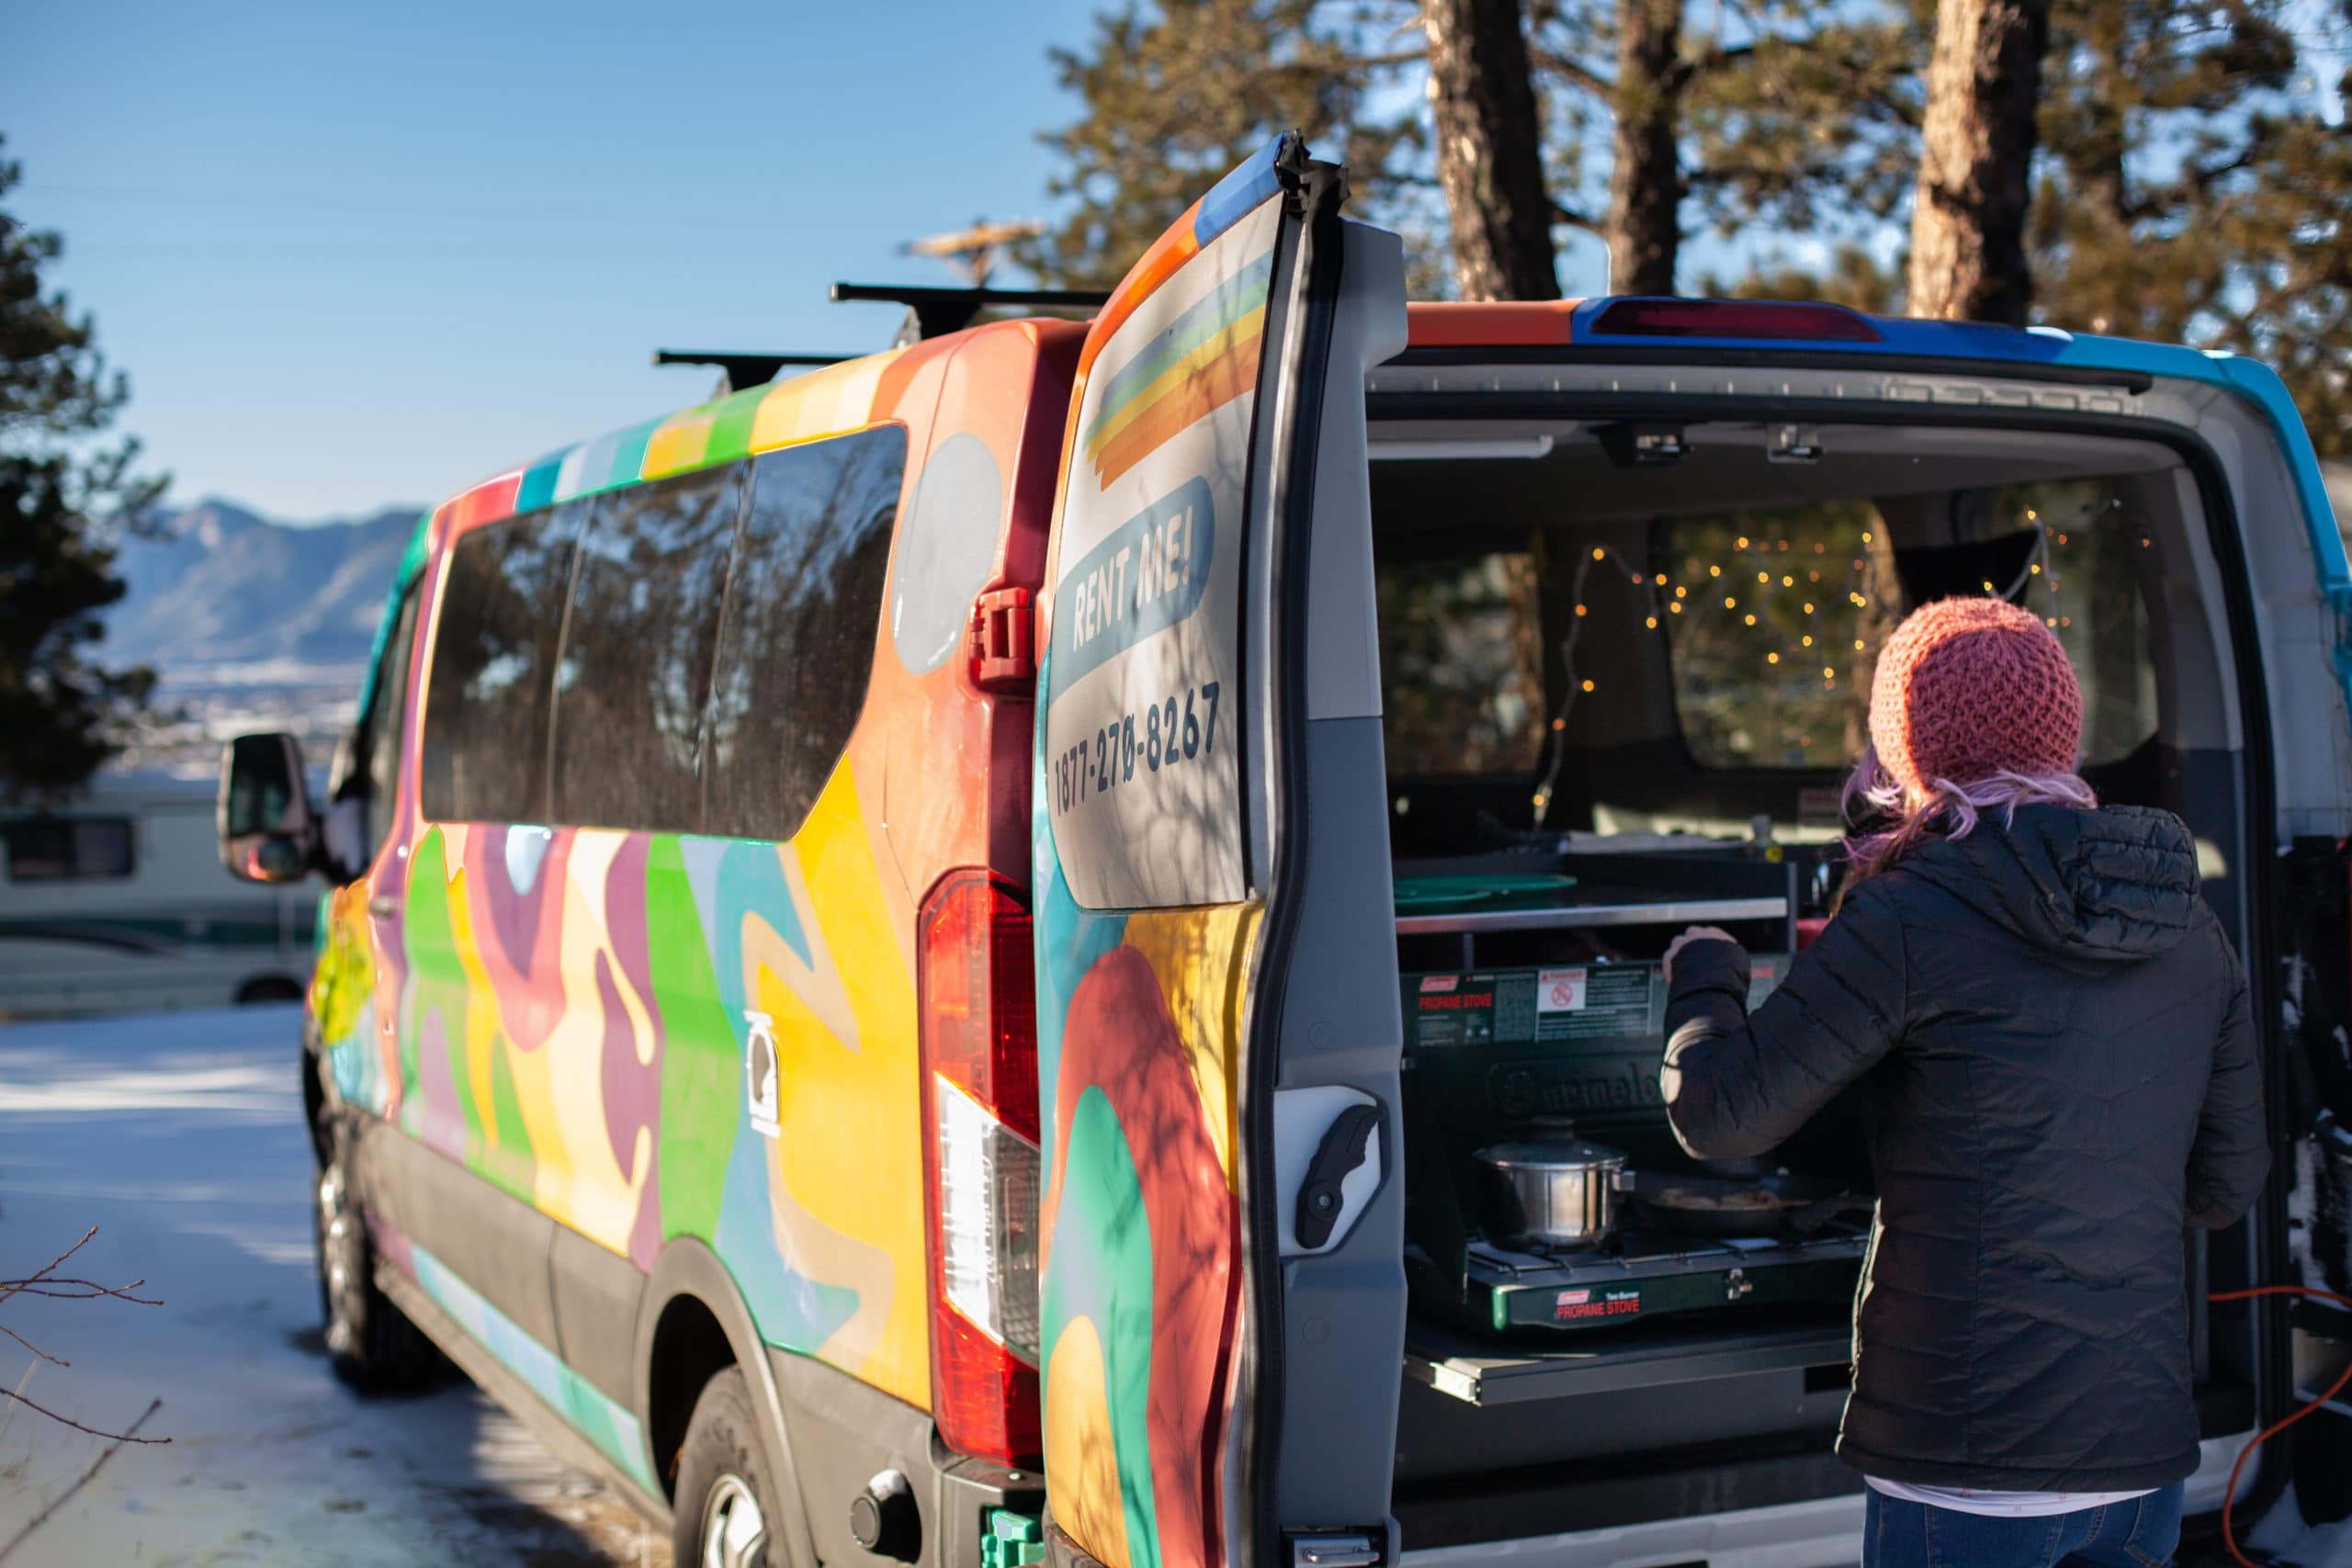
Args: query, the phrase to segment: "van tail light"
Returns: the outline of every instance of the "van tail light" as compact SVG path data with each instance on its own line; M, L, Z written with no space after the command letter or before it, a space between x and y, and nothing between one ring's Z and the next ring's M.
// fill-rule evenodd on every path
M1652 336L1789 341L1881 342L1882 334L1867 317L1842 306L1815 302L1662 299L1620 299L1601 309L1587 336Z
M1035 1464L1043 1453L1038 1371L1040 1176L1036 1037L1031 917L1007 886L978 869L951 872L928 897L919 917L918 975L932 1337L933 1411L943 1439L952 1449L1009 1464Z

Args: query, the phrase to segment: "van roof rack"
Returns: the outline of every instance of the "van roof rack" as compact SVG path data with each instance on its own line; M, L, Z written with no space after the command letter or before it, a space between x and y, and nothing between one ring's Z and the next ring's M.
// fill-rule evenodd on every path
M711 366L720 370L731 390L770 382L786 367L820 367L841 363L853 356L839 355L720 351L679 351L656 349L651 356L653 366L686 365Z
M834 282L829 295L833 302L884 302L908 306L910 332L901 329L901 342L931 338L959 331L969 325L981 310L991 305L1098 309L1109 300L1107 291L1059 289L1008 289Z

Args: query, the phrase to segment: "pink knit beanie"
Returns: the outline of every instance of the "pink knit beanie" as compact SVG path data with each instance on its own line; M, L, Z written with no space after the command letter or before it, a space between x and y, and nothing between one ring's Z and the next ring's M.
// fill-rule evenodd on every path
M1907 616L1879 654L1871 694L1870 732L1883 769L1912 793L1922 793L1939 779L1963 785L2003 772L2029 774L2073 773L2077 764L2083 703L2075 671L2062 645L2040 617L2002 599L1968 597L1932 602Z

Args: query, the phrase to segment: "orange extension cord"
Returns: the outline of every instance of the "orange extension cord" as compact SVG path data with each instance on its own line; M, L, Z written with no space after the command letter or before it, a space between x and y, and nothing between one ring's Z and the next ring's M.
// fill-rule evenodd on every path
M2241 1552L2234 1535L2233 1515L2235 1492L2244 1467L2261 1444L2332 1400L2352 1383L2352 1364L2315 1398L2256 1435L2242 1451L2230 1474L2222 1517L2225 1543L2232 1558L2242 1568L2260 1568ZM2324 1301L2352 1311L2352 1299L2301 1285L2274 1285L2212 1293L2208 1300L2218 1303L2281 1295L2301 1296Z

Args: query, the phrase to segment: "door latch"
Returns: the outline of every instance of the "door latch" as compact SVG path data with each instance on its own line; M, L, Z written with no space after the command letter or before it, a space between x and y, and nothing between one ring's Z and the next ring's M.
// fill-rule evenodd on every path
M967 650L972 685L983 692L1002 694L1033 694L1036 672L1035 640L1035 610L1029 588L1015 586L983 592L974 604Z
M1364 1162L1370 1137L1383 1121L1378 1105L1359 1103L1343 1110L1326 1132L1309 1166L1295 1203L1295 1231L1299 1247L1310 1251L1320 1248L1329 1239L1344 1209L1343 1180Z
M1350 1532L1292 1536L1292 1568L1375 1568L1383 1555L1370 1533Z

